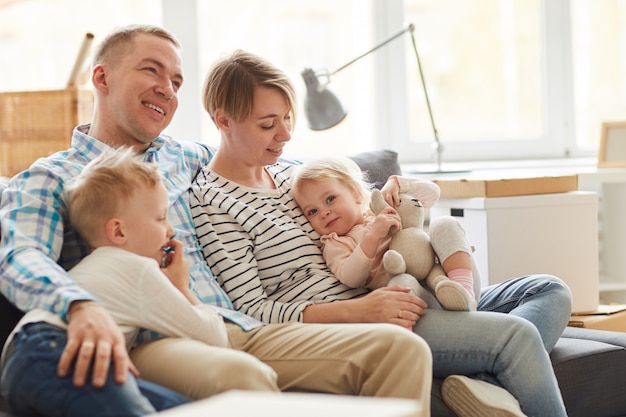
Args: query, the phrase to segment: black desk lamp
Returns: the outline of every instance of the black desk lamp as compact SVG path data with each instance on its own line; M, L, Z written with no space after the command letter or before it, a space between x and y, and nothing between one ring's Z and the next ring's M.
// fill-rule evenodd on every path
M378 44L368 51L355 58L332 72L325 71L315 72L308 67L301 73L307 89L307 94L305 98L305 115L308 121L309 128L316 131L329 129L342 121L345 117L347 112L335 94L326 88L330 81L330 77L341 71L359 60L406 33L410 31L413 48L417 62L420 77L425 97L434 137L433 147L437 156L437 170L432 173L442 173L441 167L443 147L440 141L435 124L429 99L414 35L415 26L411 23L404 29ZM325 82L321 83L319 78L325 78Z

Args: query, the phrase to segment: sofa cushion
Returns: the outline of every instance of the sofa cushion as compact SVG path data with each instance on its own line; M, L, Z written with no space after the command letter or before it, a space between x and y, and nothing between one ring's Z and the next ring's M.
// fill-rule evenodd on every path
M551 355L553 365L567 409L569 417L611 417L626 416L626 333L567 327Z
M376 188L380 189L391 175L401 175L401 168L398 159L398 154L394 151L384 149L380 150L363 152L349 156L354 161L358 164L362 171L366 173L368 181L373 184Z

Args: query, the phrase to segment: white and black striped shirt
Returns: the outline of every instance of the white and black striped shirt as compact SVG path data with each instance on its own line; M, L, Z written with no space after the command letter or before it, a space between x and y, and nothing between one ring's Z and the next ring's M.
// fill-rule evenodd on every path
M199 241L203 248L205 258L211 270L238 310L267 323L275 323L302 320L302 312L308 304L355 298L365 294L368 290L350 288L339 282L325 264L320 248L319 236L308 223L292 196L288 179L294 165L287 163L279 163L267 168L275 181L276 189L269 190L249 188L223 178L206 168L200 172L192 186L190 200L191 209Z

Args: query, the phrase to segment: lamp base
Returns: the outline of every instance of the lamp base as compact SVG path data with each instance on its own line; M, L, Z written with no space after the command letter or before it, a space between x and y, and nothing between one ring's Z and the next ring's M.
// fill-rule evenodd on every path
M416 175L425 174L429 175L438 174L458 174L469 173L472 171L470 170L458 169L460 170L411 170L406 172L407 174Z

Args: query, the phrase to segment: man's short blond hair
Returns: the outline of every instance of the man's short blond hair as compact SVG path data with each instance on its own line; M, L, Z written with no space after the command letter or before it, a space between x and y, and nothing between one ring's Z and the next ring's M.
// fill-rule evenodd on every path
M158 37L170 41L177 49L182 50L181 44L173 34L165 29L154 25L141 25L135 24L122 27L108 34L99 44L94 52L93 59L93 66L104 63L114 66L123 60L123 58L131 52L134 47L133 38L140 34L144 34Z
M69 194L69 217L70 223L90 247L94 248L94 242L103 237L105 223L111 218L119 215L132 195L141 188L154 188L162 181L157 164L143 162L133 149L123 147L102 155L87 164L81 173L71 181L67 188Z

